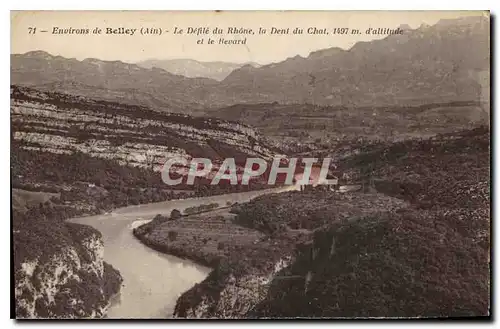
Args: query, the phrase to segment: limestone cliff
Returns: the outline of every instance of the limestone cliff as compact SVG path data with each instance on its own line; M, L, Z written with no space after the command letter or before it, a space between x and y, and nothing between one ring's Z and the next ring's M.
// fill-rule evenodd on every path
M13 233L14 237L15 304L16 318L99 318L103 317L109 304L110 298L119 291L122 279L119 272L103 261L104 248L101 234L93 228L83 225L61 222L35 221L18 214L15 218Z
M28 88L11 86L11 115L13 140L21 144L20 149L36 152L46 152L56 154L71 154L78 152L97 158L115 160L121 165L128 165L159 170L166 159L178 156L197 157L206 157L212 159L220 159L230 156L236 157L243 155L269 158L274 154L260 140L256 131L249 127L238 123L208 118L196 118L186 115L160 112L149 109L94 100L72 95L44 92Z
M276 274L281 271L292 263L294 257L289 255L281 258L267 271L254 271L240 275L235 274L234 269L226 272L220 266L209 275L202 283L198 284L181 296L177 302L174 313L174 317L187 318L245 318L250 311L257 305L266 298L270 284L275 278Z

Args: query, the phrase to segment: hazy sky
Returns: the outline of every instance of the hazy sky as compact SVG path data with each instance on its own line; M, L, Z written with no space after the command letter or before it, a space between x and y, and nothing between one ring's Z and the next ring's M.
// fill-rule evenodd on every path
M34 50L44 50L52 54L81 60L87 58L96 58L104 60L119 60L127 62L135 62L151 58L160 59L189 58L202 61L255 62L263 64L280 61L297 55L306 56L312 51L332 47L349 48L358 41L365 41L386 36L360 35L307 35L307 29L314 27L331 31L335 28L343 28L358 29L364 32L368 28L395 28L403 24L416 28L423 23L434 25L440 19L487 14L476 11L434 11L430 12L414 11L370 11L302 12L298 11L278 12L179 12L86 11L80 12L57 11L40 11L36 12L11 12L11 53L23 53ZM229 27L253 29L256 35L248 35L246 45L217 45L218 38L231 39L241 39L245 37L225 34ZM305 30L303 35L258 35L259 26L270 31L272 27L281 29L290 28L290 33L296 26ZM172 34L175 27L187 30L188 27L208 27L211 34L202 36ZM90 29L90 35L69 35L51 34L55 27L62 29ZM106 28L116 28L137 29L134 35L105 35ZM151 27L171 31L160 36L139 34L141 28ZM204 37L215 39L216 45L197 44L197 40ZM215 36L211 32L216 26L224 29L224 34ZM91 34L95 26L104 30L102 35ZM35 34L29 34L29 27L37 28Z

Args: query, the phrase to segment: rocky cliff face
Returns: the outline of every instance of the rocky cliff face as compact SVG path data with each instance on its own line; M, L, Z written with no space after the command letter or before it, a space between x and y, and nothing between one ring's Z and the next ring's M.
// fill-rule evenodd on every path
M120 274L114 269L103 261L104 248L101 234L88 226L68 223L39 221L19 215L15 217L14 228L15 291L16 311L16 318L99 318L104 316L111 297L118 292L122 280Z
M93 157L117 161L121 165L129 165L159 170L165 159L178 156L199 157L206 157L219 160L227 155L248 155L269 158L272 152L258 141L259 138L254 130L244 125L215 119L195 118L185 115L160 113L146 109L96 101L79 97L45 92L13 86L11 90L11 115L13 130L13 139L21 143L21 149L37 152L44 152L60 154L72 154L78 151Z
M267 296L269 286L276 274L293 262L293 257L289 255L279 259L269 271L257 273L248 273L241 276L237 276L232 272L225 274L221 274L220 268L212 272L206 280L201 284L197 285L181 296L177 302L175 309L174 316L184 318L245 318L249 312Z
M271 159L275 154L261 139L256 131L244 124L209 118L197 118L186 115L160 112L140 107L100 101L72 95L46 92L24 87L11 86L12 170L13 188L38 192L62 193L61 202L84 209L86 213L98 213L100 209L106 209L133 204L163 201L186 196L173 195L174 190L183 191L188 194L211 195L234 187L207 186L207 180L200 179L195 186L184 184L171 186L164 183L161 176L162 167L166 160L180 156L189 160L195 157L210 158L215 167L226 158L235 158L237 165L248 157ZM96 205L97 209L87 208L88 203Z

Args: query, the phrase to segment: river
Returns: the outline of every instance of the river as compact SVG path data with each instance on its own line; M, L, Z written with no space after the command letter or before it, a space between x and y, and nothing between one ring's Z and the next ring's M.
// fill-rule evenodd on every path
M169 215L172 209L177 209L182 211L186 208L203 204L217 203L224 207L227 202L246 202L257 196L270 193L278 193L298 189L294 186L280 188L222 195L208 197L177 200L120 208L108 214L71 219L72 222L90 225L102 233L104 242L104 260L119 270L124 280L120 293L113 302L107 313L107 318L164 318L173 314L176 301L181 294L206 277L212 269L201 266L189 261L157 252L140 243L132 234L132 229L150 220L157 214Z

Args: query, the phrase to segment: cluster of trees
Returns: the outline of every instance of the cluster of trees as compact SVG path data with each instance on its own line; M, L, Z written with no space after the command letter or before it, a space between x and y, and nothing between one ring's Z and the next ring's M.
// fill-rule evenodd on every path
M184 211L185 214L188 215L203 212L209 211L215 209L219 207L219 204L217 203L213 203L209 204L203 204L199 206L195 206L187 208Z
M299 256L293 266L288 269L288 275L297 279L274 281L267 299L255 308L252 316L263 317L428 317L473 316L487 315L489 311L489 269L487 253L472 240L466 239L452 229L438 216L432 213L403 212L380 215L338 225L333 224L328 230L317 232L313 244Z
M333 211L337 211L338 204L344 197L341 195L325 195L323 191L318 190L310 193L297 193L291 192L274 195L267 195L256 198L245 204L236 204L231 208L231 212L237 214L235 222L243 226L255 229L274 237L285 235L288 230L313 230L325 225L327 218L323 216L328 210Z

